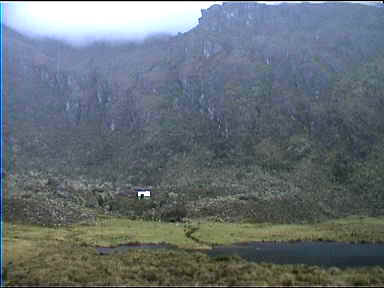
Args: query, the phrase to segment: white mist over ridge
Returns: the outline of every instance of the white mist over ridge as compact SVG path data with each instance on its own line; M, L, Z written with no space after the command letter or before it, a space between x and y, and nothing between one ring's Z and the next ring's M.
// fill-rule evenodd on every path
M201 9L206 9L215 4L222 4L222 1L171 2L82 2L14 2L4 3L3 15L4 23L10 27L24 34L35 37L47 37L59 39L74 44L85 44L95 40L101 41L105 40L110 41L141 40L153 34L169 34L173 35L186 32L196 26L201 15ZM300 3L304 1L285 2L281 1L256 1L261 4L274 5L296 3ZM359 1L354 3L370 5L381 3L380 1L369 1L363 2ZM310 1L310 3L323 3L323 1Z
M77 44L94 40L137 40L142 39L152 34L162 33L173 34L180 32L186 32L198 24L198 20L202 10L220 2L211 1L209 2L22 2L6 3L4 9L4 20L5 24L20 32L31 36L50 37L68 41Z

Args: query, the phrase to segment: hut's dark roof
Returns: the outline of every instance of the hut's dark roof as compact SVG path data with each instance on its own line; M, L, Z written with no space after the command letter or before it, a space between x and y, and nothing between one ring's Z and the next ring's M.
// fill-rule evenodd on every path
M136 193L137 192L146 191L151 191L151 189L149 188L135 188Z

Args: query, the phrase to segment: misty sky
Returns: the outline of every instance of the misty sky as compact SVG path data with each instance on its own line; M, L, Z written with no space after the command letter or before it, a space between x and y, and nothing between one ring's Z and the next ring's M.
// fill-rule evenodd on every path
M221 1L197 2L111 2L79 2L19 2L7 3L4 8L4 22L9 26L21 32L37 36L48 36L79 42L89 39L140 39L150 34L157 33L166 33L175 34L179 32L186 32L198 24L198 19L201 15L201 9L205 9L215 4L221 4Z
M124 40L142 39L150 34L159 33L166 33L175 34L179 32L185 32L196 26L201 15L201 9L205 9L215 4L222 4L222 1L168 2L135 2L131 1L125 2L75 2L9 2L4 5L3 16L4 22L9 26L19 31L32 36L47 36L69 41L75 44L83 44L90 40L114 40L119 39ZM266 4L279 4L275 0Z

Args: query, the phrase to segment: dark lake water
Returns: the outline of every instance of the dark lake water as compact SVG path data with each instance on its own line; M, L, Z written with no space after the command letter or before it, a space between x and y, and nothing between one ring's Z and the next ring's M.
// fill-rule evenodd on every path
M217 246L210 250L198 250L198 252L206 253L210 256L228 256L237 255L251 262L266 262L278 264L301 264L314 265L328 267L332 266L337 267L350 267L371 266L375 265L384 266L384 244L356 244L332 242L251 242L247 243L234 244L229 246ZM112 248L97 247L99 254L108 254L114 252L129 252L130 249L135 248L155 249L164 248L175 249L175 247L167 244L141 244L137 245L124 245ZM197 250L188 250L192 252Z

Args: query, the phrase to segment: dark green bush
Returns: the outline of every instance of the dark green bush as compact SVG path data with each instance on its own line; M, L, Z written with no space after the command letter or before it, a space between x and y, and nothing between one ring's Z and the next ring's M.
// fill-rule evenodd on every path
M187 210L184 204L177 204L176 206L164 211L161 216L162 221L177 222L181 222L183 218L185 218L187 215Z

